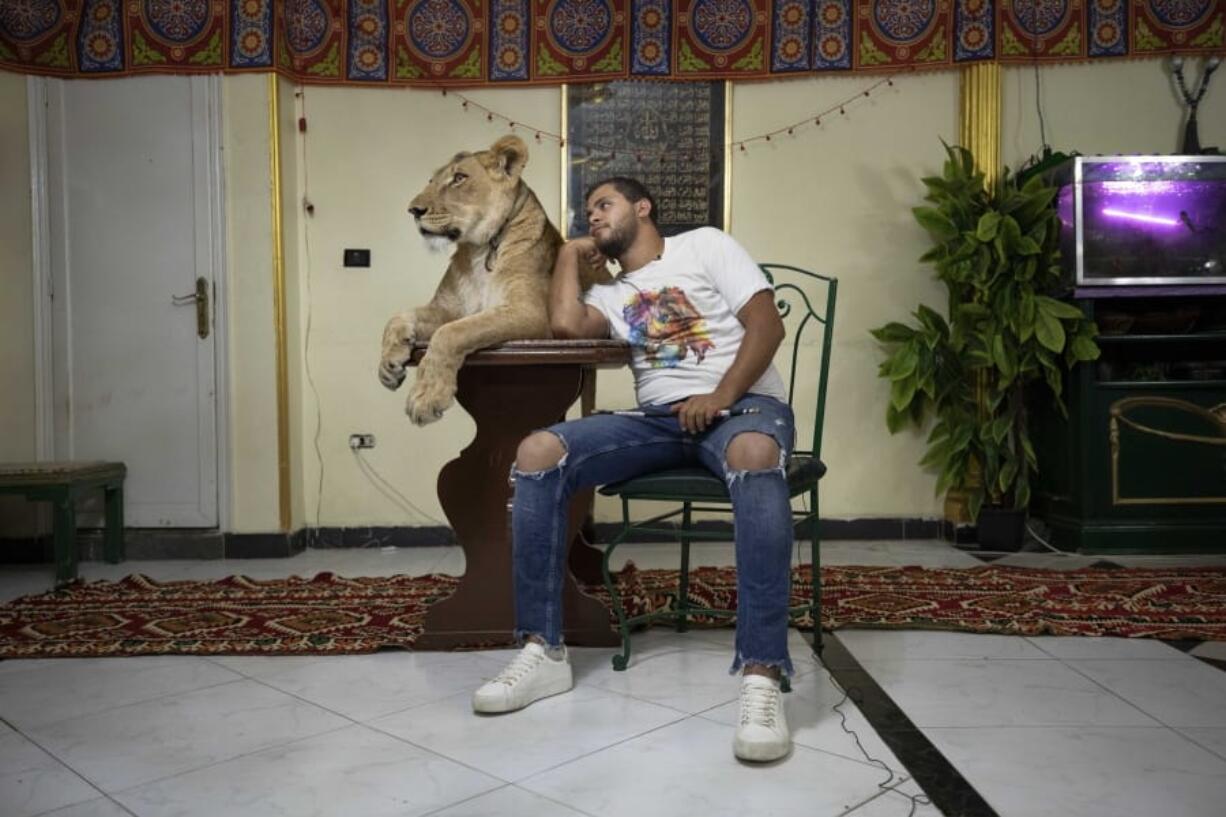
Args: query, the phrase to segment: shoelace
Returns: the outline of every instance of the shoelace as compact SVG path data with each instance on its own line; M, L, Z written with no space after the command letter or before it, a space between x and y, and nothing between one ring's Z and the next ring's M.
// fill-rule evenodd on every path
M502 672L494 678L493 682L512 686L534 669L544 660L545 656L540 653L531 653L523 649Z
M740 725L747 725L751 723L758 723L773 729L776 725L776 717L780 692L776 689L770 687L754 686L746 686L742 687L740 703Z

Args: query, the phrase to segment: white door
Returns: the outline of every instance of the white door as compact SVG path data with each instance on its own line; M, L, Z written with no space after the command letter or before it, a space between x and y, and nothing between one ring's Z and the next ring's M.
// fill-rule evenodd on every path
M125 487L125 523L132 527L217 527L218 487L215 309L215 282L221 279L220 175L217 79L206 77L156 76L107 80L50 81L47 86L47 186L53 339L53 405L56 459L124 461L129 471ZM209 300L204 330L199 332L195 298L198 278Z

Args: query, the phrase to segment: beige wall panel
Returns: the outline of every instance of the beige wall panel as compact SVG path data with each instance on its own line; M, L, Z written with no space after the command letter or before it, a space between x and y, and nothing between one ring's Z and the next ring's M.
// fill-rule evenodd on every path
M934 516L939 512L931 475L917 467L924 437L912 431L890 436L884 422L889 386L876 375L882 352L867 330L890 320L905 320L920 301L943 311L943 289L917 260L929 242L910 214L924 193L919 177L938 172L943 155L940 139L952 140L957 131L958 75L949 72L903 78L848 106L846 116L824 116L821 128L808 127L734 153L732 231L757 260L787 263L839 278L840 284L822 457L831 469L821 485L823 517ZM791 124L810 112L820 111L862 91L872 81L859 76L736 86L733 106L735 135L742 138ZM800 417L800 434L811 434L811 421Z
M443 518L436 496L437 472L471 440L475 427L463 410L455 406L441 421L424 429L413 426L402 412L408 383L394 394L380 386L376 376L382 327L393 312L428 301L447 266L447 256L429 253L414 228L406 207L435 169L459 150L483 149L507 132L506 124L489 124L483 115L463 110L457 98L420 90L307 89L303 101L309 128L304 138L298 134L299 180L315 209L313 216L301 216L302 260L298 265L296 320L304 333L309 319L309 378L294 388L302 426L297 471L302 474L304 520L326 526L433 525ZM474 99L537 126L557 131L561 117L557 88L466 92ZM555 220L559 206L559 150L556 143L539 144L521 131L531 146L525 176ZM347 443L349 433L374 432L378 447L361 455L416 508L386 497L360 467ZM344 248L370 248L373 260L370 269L344 269L341 256ZM314 390L319 394L317 417Z
M1056 150L1087 154L1176 153L1182 145L1184 111L1165 59L1051 66L1040 71L1038 97L1042 104L1047 142ZM1041 145L1034 70L1030 68L1006 67L1003 82L1002 159L1014 169ZM1201 145L1226 147L1226 89L1219 71L1202 102L1198 116ZM1203 60L1192 60L1188 64L1184 75L1193 91L1200 78Z
M271 532L279 529L277 466L277 423L275 345L273 318L273 257L270 194L267 81L263 75L227 76L223 81L223 150L227 230L227 280L230 454L230 530L237 532Z

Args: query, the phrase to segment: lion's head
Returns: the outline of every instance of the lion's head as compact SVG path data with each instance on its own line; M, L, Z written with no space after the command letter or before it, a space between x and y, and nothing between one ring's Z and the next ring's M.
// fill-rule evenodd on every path
M528 156L527 146L519 137L507 135L498 140L489 149L473 153L461 151L434 173L428 184L410 203L409 211L415 219L419 230L431 243L456 242L477 245L487 244L497 234L513 208L521 181L520 177Z

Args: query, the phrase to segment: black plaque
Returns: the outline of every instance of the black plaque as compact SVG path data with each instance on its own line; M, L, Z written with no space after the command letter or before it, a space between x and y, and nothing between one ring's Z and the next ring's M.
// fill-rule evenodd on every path
M670 235L707 225L725 229L725 148L730 135L726 133L725 82L665 83L621 81L568 86L566 100L567 122L566 147L567 238L588 234L583 196L591 185L609 176L628 176L640 180L651 192L657 204L661 233Z

